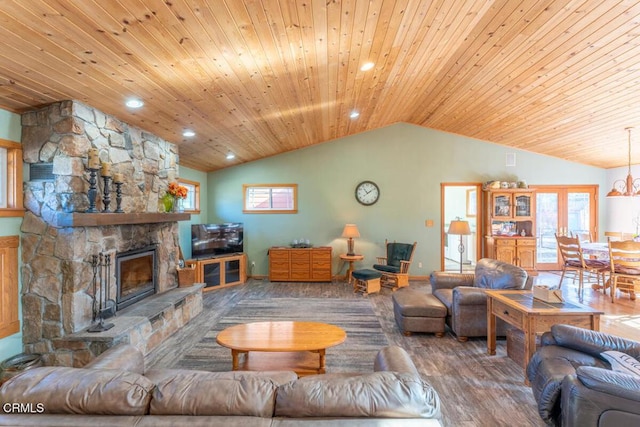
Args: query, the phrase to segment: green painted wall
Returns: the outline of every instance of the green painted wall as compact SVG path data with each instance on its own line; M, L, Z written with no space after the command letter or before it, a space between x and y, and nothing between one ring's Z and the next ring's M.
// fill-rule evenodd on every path
M181 178L200 183L200 214L191 214L191 221L183 221L179 222L179 235L180 246L183 252L185 259L189 259L191 256L191 224L207 223L208 213L208 203L207 173L199 171L181 166L179 172L180 179Z
M209 209L208 222L236 221L245 223L245 251L255 266L248 274L268 275L268 247L275 245L287 245L295 239L307 238L315 245L331 245L334 249L334 275L345 271L338 259L338 254L346 252L346 240L340 237L345 222L358 224L361 237L355 241L356 252L364 254L366 259L358 267L373 265L376 256L383 255L384 239L418 243L410 274L425 276L439 268L440 252L440 182L483 182L496 179L511 181L523 180L530 184L596 184L600 186L601 201L604 197L606 170L535 154L498 145L408 124L401 123L215 172L208 174ZM299 214L242 214L242 185L257 183L297 183L299 187ZM364 180L376 181L381 190L381 199L374 205L366 208L355 201L354 192L356 184ZM516 153L516 167L505 167L507 153ZM426 219L434 219L436 226L430 228L424 227ZM600 222L604 211L601 205Z
M19 115L4 110L0 110L0 138L17 142L21 142L21 120ZM14 355L22 352L22 335L20 332L0 340L0 361L4 360ZM22 218L0 218L0 236L6 236L19 235L22 222ZM20 292L22 288L21 278L19 274L18 279ZM21 257L21 248L19 248L19 260ZM22 317L21 312L20 306L20 317ZM18 264L21 265L21 259Z

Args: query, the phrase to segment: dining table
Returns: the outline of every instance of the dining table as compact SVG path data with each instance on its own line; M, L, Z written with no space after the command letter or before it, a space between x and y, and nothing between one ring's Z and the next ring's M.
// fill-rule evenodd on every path
M585 242L580 245L584 254L588 255L591 259L608 260L609 258L609 247L608 242Z
M582 252L587 256L592 259L604 260L608 261L610 259L609 246L609 242L586 242L581 244ZM635 300L636 295L633 289L619 289L623 292L629 293L632 300ZM606 289L610 288L610 278L605 280L603 292L606 293ZM592 284L592 289L597 290L601 290L602 286L598 284Z

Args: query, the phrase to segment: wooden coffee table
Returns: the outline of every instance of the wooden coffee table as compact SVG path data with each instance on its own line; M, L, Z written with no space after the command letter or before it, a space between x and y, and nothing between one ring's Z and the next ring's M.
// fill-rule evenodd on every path
M599 330L600 315L605 314L587 306L572 302L554 303L549 303L533 298L532 291L510 290L487 290L487 346L489 355L496 355L496 316L524 332L524 366L526 367L530 359L536 351L536 335L550 330L551 326L555 324L567 324L597 331Z
M242 324L230 327L220 332L216 339L217 343L224 347L231 349L233 370L293 370L300 376L325 372L325 352L327 348L340 344L346 340L346 331L334 325L316 322L294 321L271 321ZM238 358L241 354L245 355L242 366Z

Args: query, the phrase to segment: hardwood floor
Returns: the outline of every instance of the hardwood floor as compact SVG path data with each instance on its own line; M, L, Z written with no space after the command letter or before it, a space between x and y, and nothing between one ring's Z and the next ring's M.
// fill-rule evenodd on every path
M352 293L352 287L341 281L330 283L281 283L250 279L247 284L204 293L204 311L145 358L147 369L171 367L179 360L184 352L202 339L204 335L242 299L295 298L311 298L369 299L390 345L399 345L408 351L422 375L439 393L441 400L444 426L544 426L537 413L535 401L529 387L524 384L523 369L506 356L506 342L499 339L495 356L488 356L486 349L486 338L476 338L462 344L449 334L440 339L431 334L415 334L409 337L403 336L395 324L390 290L384 289L378 294L364 296ZM622 295L612 305L610 297L585 285L582 302L606 313L601 319L601 330L631 339L640 340L640 315L636 307L636 301L631 301L627 295ZM579 303L577 287L570 279L565 279L562 289L565 299ZM542 273L534 279L537 284L557 285L560 275L552 273ZM411 287L431 289L427 281L411 281Z
M640 341L640 297L636 300L631 300L629 294L618 291L615 303L611 303L610 295L592 289L590 283L585 283L582 300L579 299L577 280L574 283L572 278L565 278L562 285L563 297L568 300L582 303L605 313L601 318L600 330L609 333L630 339ZM538 284L553 285L557 285L559 281L560 276L559 272L548 273L543 271L536 279L534 283Z

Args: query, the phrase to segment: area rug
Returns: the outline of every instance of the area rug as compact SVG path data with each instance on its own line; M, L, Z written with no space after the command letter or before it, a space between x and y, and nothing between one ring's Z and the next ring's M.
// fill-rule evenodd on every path
M326 350L326 373L353 372L372 372L374 357L381 347L389 345L380 324L368 300L349 300L318 298L273 298L268 300L242 300L205 335L202 340L193 346L173 367L185 369L215 371L230 371L232 366L231 351L216 343L216 337L219 332L228 327L249 322L286 320L313 321L328 323L341 327L347 332L346 342Z

